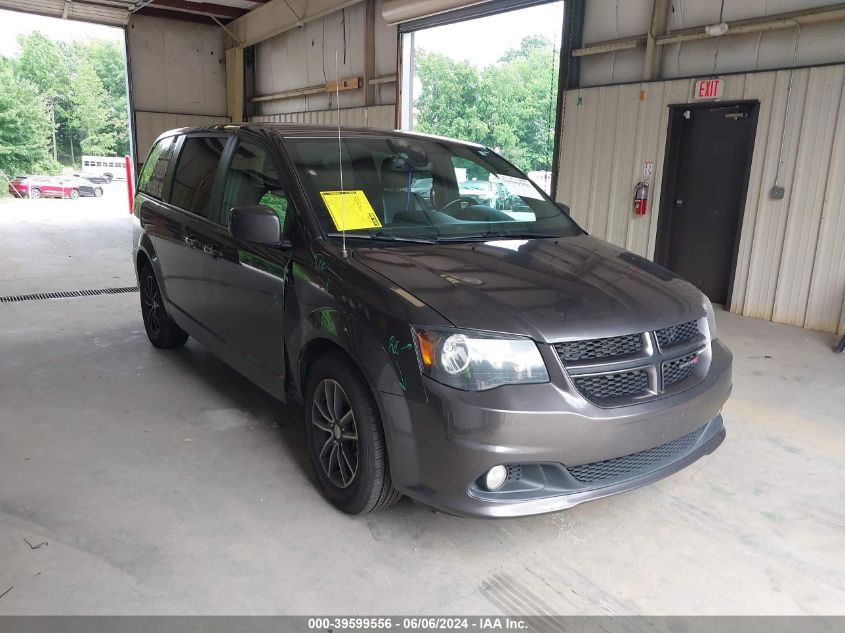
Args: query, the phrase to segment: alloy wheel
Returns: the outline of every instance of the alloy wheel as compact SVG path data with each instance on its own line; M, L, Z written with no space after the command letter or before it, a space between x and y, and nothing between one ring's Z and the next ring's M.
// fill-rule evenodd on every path
M315 445L318 451L318 460L324 472L332 484L340 488L347 488L354 482L358 469L358 433L354 413L350 402L345 392L339 383L327 377L317 385L313 400L311 422L315 429Z
M159 290L153 274L149 274L144 281L143 294L142 299L147 318L147 322L152 334L156 335L160 332L161 326L161 299Z

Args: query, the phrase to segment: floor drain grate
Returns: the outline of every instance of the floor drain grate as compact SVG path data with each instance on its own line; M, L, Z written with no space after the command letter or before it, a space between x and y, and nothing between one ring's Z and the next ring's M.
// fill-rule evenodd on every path
M9 296L0 296L0 303L9 303L53 299L83 297L138 292L138 286L127 287L96 289L51 292Z

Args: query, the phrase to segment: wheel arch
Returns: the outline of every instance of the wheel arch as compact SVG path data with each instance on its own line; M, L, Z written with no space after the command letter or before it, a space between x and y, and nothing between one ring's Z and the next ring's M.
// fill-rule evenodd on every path
M318 334L303 346L298 356L296 368L296 385L299 392L304 395L304 391L309 367L320 357L328 353L338 353L363 376L374 395L378 394L377 390L364 369L356 360L353 354L338 341L322 334Z
M148 236L143 234L136 248L135 259L134 263L135 267L136 278L140 287L141 281L141 267L146 264L149 265L152 270L159 288L160 293L165 301L165 309L169 315L171 313L166 285L163 282L163 274L154 248Z

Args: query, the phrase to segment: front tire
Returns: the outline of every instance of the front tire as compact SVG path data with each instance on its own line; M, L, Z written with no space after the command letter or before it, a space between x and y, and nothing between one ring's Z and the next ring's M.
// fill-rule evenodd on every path
M42 197L42 193L40 189L36 188L32 188L30 191L30 198L35 199L39 199Z
M304 410L308 451L311 462L323 493L338 509L350 514L364 514L389 507L402 497L392 486L384 436L378 408L371 390L358 370L339 353L330 353L319 357L309 370L306 385L306 401Z
M80 196L80 194L78 190L77 189L73 189L69 194L69 198L72 200L78 200Z
M165 311L162 296L154 273L150 264L144 264L139 271L141 307L142 317L148 338L153 346L163 349L172 349L182 345L188 340L188 334L177 325Z
M106 180L106 184L110 184L111 183L113 179L113 175L109 173L104 174L104 176Z
M95 197L101 197L103 194L103 189L99 187L98 187L94 189L94 193Z

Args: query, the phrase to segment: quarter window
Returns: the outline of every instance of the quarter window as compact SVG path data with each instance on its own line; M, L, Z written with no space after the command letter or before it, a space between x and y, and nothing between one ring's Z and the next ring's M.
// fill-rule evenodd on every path
M171 203L185 210L203 217L208 217L215 175L227 138L223 137L189 137L185 139L178 161L172 187Z
M141 172L138 183L138 190L158 199L164 199L164 187L166 174L174 152L176 137L169 137L160 140L152 150Z
M274 210L279 218L280 223L283 228L288 208L288 194L283 186L274 160L264 147L245 141L240 143L228 171L224 190L222 212L220 220L221 224L227 225L232 208L241 205L264 205Z

